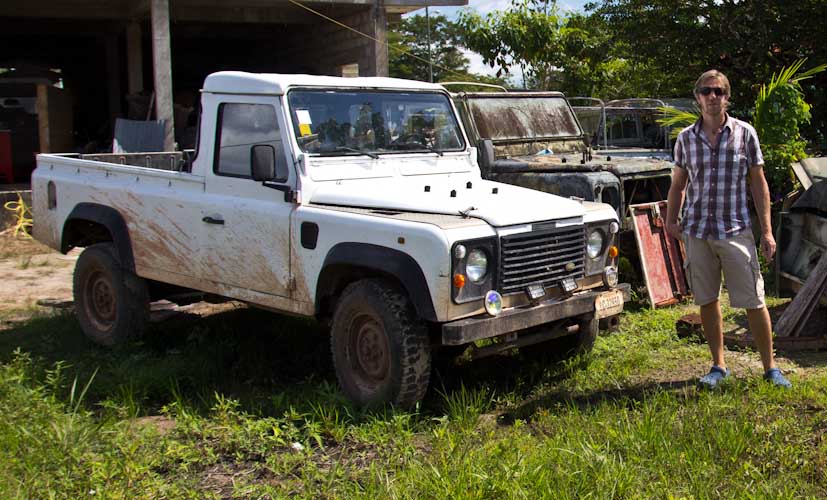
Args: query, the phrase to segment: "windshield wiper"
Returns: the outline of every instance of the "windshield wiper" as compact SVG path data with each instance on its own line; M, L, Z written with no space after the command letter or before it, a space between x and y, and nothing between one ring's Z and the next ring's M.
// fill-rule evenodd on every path
M418 142L400 142L398 143L392 143L387 146L389 150L390 149L397 151L411 152L415 152L426 151L438 154L439 156L443 156L444 152L440 149Z
M380 157L378 155L372 152L345 146L336 146L331 148L325 148L319 151L319 154L322 155L339 152L351 152L360 154L368 156L373 159L377 159Z
M430 152L436 153L437 155L442 156L444 155L443 151L432 146L424 145L423 146L424 148Z

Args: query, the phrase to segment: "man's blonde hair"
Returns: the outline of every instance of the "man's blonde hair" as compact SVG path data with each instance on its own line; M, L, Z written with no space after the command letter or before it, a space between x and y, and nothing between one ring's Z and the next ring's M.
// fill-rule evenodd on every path
M698 95L704 81L715 78L720 80L726 96L728 99L730 96L730 84L728 79L724 73L714 69L704 71L696 81L693 92L696 97Z

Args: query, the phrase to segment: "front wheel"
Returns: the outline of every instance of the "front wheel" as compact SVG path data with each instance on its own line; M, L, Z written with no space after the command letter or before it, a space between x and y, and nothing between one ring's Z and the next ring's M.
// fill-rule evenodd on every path
M84 333L93 341L101 345L112 346L124 343L143 334L149 319L149 301L146 281L121 268L120 260L114 246L110 243L99 243L86 248L78 258L73 277L73 291L76 316Z
M331 348L336 374L341 387L347 397L359 406L374 407L389 403L406 408L412 407L423 398L428 387L431 364L431 354L426 325L417 315L406 294L392 283L380 280L363 280L349 285L344 291L334 313L331 332Z

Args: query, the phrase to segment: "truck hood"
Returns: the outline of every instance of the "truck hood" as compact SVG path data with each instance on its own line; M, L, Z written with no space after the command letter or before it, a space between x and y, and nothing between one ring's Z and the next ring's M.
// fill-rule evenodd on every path
M585 210L581 202L521 187L493 182L467 176L415 176L415 177L343 180L315 184L308 202L317 204L356 207L395 211L419 212L467 216L482 219L493 226L498 227L562 218L583 217Z
M495 173L545 172L608 171L620 177L625 177L662 171L667 174L672 169L673 163L668 161L653 158L637 157L616 157L593 154L591 160L581 164L582 153L558 154L514 156L508 159L497 159L491 171Z

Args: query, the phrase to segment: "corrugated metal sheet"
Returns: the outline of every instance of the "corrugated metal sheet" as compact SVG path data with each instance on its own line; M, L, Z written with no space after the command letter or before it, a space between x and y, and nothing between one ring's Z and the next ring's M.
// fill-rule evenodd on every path
M165 123L163 120L153 121L144 121L130 120L118 118L115 125L115 131L113 143L113 153L159 152L164 150L165 128Z

